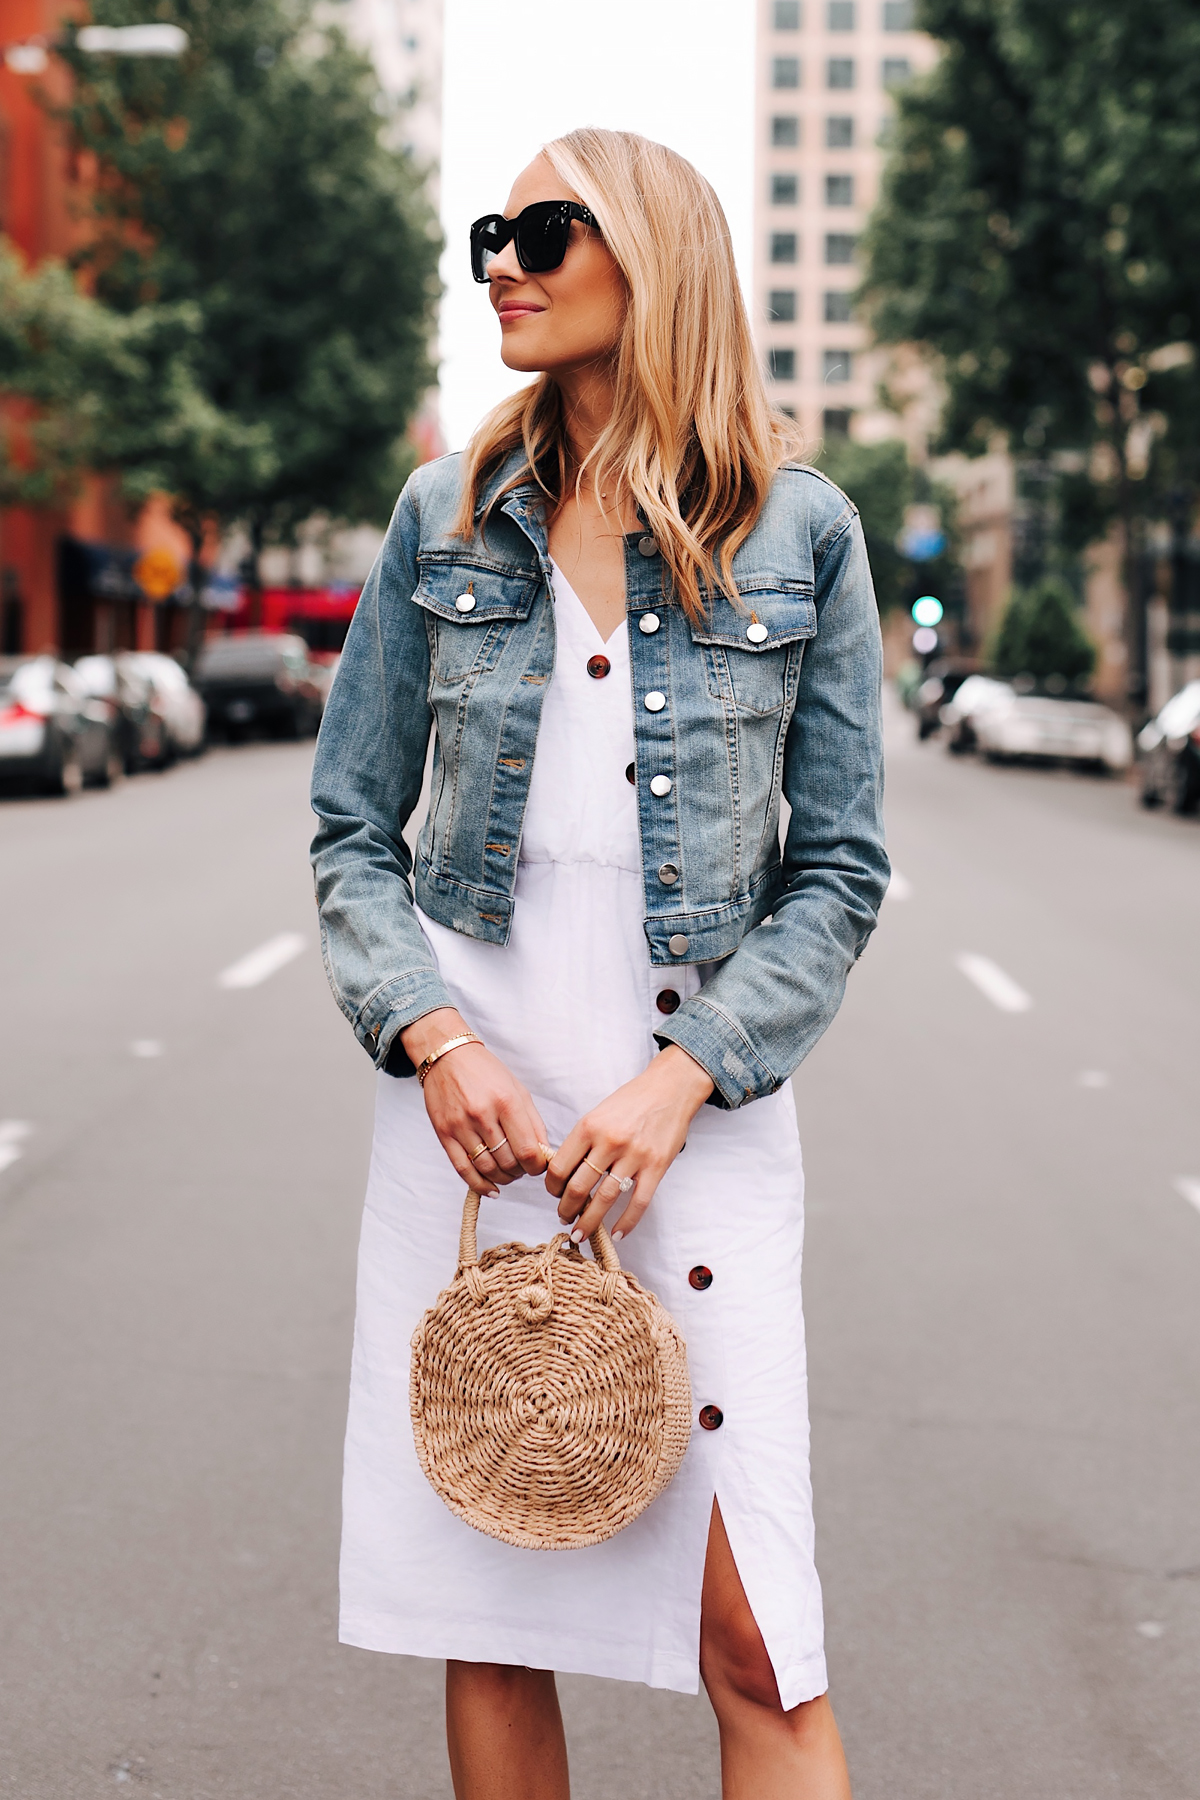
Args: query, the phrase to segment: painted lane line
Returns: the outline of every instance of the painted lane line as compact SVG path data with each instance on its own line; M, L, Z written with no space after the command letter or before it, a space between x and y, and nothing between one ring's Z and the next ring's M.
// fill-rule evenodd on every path
M24 1139L29 1136L33 1128L29 1122L15 1119L0 1120L0 1171L7 1169L22 1156Z
M139 1039L132 1042L129 1047L130 1052L134 1057L146 1059L160 1057L165 1050L162 1041L150 1039Z
M1177 1176L1173 1184L1177 1192L1200 1213L1200 1178L1187 1176Z
M988 958L971 952L959 952L954 959L957 967L998 1010L1014 1013L1027 1011L1034 1005L1031 997L1003 970Z
M305 947L306 940L302 934L295 932L285 932L273 937L221 972L217 979L218 985L225 989L243 989L259 985L296 957Z
M1107 1088L1110 1084L1110 1077L1107 1072L1093 1069L1080 1071L1077 1077L1077 1085L1083 1088L1097 1090Z
M910 881L898 870L892 869L889 884L885 892L885 898L900 901L905 901L911 898L914 890Z

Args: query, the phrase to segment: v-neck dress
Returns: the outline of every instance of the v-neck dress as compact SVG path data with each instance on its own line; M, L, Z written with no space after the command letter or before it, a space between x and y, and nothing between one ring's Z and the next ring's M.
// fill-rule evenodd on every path
M620 1247L622 1261L670 1310L686 1338L696 1421L676 1479L635 1522L602 1545L555 1553L514 1548L476 1532L446 1508L419 1470L408 1405L410 1338L422 1314L455 1273L463 1188L429 1125L419 1084L381 1074L359 1259L356 1324L345 1462L340 1634L343 1642L377 1651L522 1665L631 1680L684 1692L697 1692L701 1585L713 1498L718 1499L734 1557L788 1709L826 1691L821 1595L814 1564L801 1269L804 1173L790 1089L730 1112L703 1105L641 1224ZM439 971L467 1021L528 1087L556 1144L584 1112L644 1068L656 1051L653 1033L666 1010L701 987L703 968L653 969L643 926L642 871L635 792L625 771L635 762L628 630L604 642L578 597L555 568L556 664L544 700L516 877L516 901L509 945L487 945L420 918ZM542 1180L525 1178L481 1206L479 1244L546 1241L560 1226Z

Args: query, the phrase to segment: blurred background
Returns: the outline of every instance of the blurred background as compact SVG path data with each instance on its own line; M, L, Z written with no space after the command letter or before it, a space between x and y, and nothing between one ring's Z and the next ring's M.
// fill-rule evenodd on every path
M339 1465L373 1076L324 989L306 860L311 745L358 594L407 471L465 441L484 410L513 387L465 239L545 139L584 122L641 130L691 157L724 200L771 396L802 425L810 458L856 500L870 547L885 642L891 892L840 1017L794 1081L808 1170L807 1288L818 1531L834 1696L860 1800L1195 1800L1200 1793L1200 1055L1200 14L1190 0L691 0L509 0L0 0L0 1589L0 1795L66 1800L128 1786L154 1800L446 1797L436 1667L335 1645ZM572 1678L564 1682L579 1796L716 1796L715 1734L706 1701Z

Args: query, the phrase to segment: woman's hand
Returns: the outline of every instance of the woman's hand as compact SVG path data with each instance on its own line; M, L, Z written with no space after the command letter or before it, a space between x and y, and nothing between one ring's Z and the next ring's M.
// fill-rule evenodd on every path
M559 1218L574 1225L571 1235L575 1242L592 1233L622 1195L621 1178L633 1178L636 1183L613 1232L614 1242L630 1233L644 1214L663 1175L684 1145L691 1121L715 1085L705 1070L677 1045L668 1045L638 1077L622 1086L578 1122L555 1153L546 1174L546 1187L559 1201Z
M526 1089L497 1057L479 1043L467 1043L435 1061L426 1078L423 1091L428 1116L447 1156L462 1179L478 1194L491 1197L501 1187L525 1175L539 1175L545 1170L549 1156L545 1127ZM455 1009L443 1008L423 1016L400 1033L405 1052L416 1066L444 1042L470 1029ZM484 1154L471 1156L481 1145L488 1146Z

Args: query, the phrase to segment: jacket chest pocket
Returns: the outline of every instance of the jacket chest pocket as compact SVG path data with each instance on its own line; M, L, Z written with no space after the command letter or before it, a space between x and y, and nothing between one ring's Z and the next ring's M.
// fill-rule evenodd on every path
M422 562L413 601L424 613L430 646L432 682L436 685L457 687L496 666L515 623L527 618L541 582L537 571L506 571L456 558L451 561Z
M706 681L710 696L746 715L767 716L781 712L793 699L804 645L817 635L817 617L810 588L743 590L741 611L722 599L714 601L709 619L692 630L693 641L703 649Z

